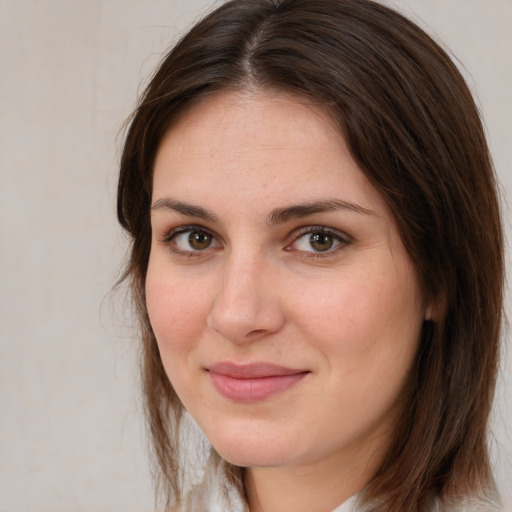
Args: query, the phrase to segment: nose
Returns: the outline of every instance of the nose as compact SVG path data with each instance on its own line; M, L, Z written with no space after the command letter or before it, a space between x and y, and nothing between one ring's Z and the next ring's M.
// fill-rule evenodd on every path
M279 331L284 324L284 311L281 307L278 295L278 289L276 277L276 269L272 269L270 265L256 258L238 257L225 262L223 270L219 278L219 285L207 321L209 328L218 333L224 338L235 343L245 343Z

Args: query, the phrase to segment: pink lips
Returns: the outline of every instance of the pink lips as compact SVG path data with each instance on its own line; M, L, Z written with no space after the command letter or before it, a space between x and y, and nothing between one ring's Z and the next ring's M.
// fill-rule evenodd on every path
M253 402L262 400L292 387L308 374L307 370L292 369L268 363L256 363L244 365L238 365L227 362L222 362L213 365L208 368L211 380L216 390L227 399L240 402Z

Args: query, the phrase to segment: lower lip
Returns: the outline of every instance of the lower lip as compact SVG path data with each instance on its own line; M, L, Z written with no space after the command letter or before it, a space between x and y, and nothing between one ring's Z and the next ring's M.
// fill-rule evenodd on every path
M272 376L257 378L236 378L213 372L209 372L213 384L215 388L222 396L233 401L242 402L246 403L260 401L291 388L305 377L308 372L296 373L298 374Z

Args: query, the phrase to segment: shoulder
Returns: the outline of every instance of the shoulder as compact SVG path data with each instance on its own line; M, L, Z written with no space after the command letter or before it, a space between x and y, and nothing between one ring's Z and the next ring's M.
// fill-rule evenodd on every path
M476 496L470 496L455 500L436 500L434 507L432 508L432 512L504 512L503 506L499 495L495 488L491 488L484 493Z
M493 486L485 492L479 495L461 497L457 499L453 498L444 498L433 496L431 500L421 508L421 512L505 512L499 494ZM351 511L358 512L377 512L381 510L382 504L378 501L367 501L361 496L356 505ZM340 512L345 512L345 509L340 508ZM337 508L334 512L338 512Z

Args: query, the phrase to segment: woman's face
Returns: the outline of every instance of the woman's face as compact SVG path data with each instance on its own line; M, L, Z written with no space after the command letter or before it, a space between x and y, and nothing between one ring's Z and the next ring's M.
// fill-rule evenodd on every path
M217 450L226 460L241 466L274 466L311 464L326 461L342 464L356 456L361 462L379 456L385 448L403 397L403 389L414 359L426 306L412 265L385 203L354 162L341 136L321 110L294 97L275 94L225 92L208 99L193 108L164 136L155 161L151 219L153 235L146 285L148 311L166 372L180 399Z

